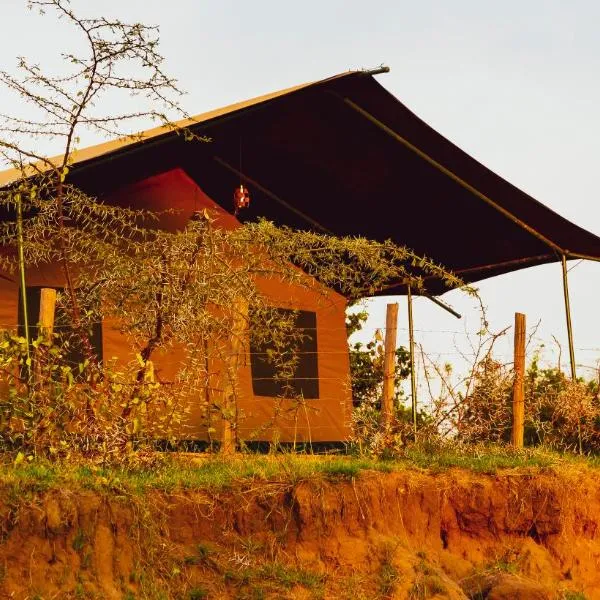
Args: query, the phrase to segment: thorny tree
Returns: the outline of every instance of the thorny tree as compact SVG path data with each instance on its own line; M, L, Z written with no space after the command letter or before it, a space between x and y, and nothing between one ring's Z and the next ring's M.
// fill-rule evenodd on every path
M177 102L180 92L174 81L163 72L156 27L76 16L67 0L37 0L30 3L33 9L51 10L80 33L88 51L82 55L63 53L69 71L50 77L38 66L19 59L19 76L0 71L0 81L34 108L35 117L2 116L0 154L16 170L12 183L0 192L0 209L4 210L0 233L0 270L13 276L25 267L60 264L66 286L58 301L62 319L53 338L33 340L36 377L31 377L28 341L5 331L0 342L0 383L4 383L1 431L3 441L53 455L69 452L76 447L107 460L120 453L132 437L171 438L185 419L185 397L194 394L203 398L205 416L217 415L232 434L241 417L236 402L235 366L232 361L232 331L244 337L237 353L244 352L247 334L293 347L298 338L293 319L282 319L262 293L260 281L271 278L311 288L326 298L328 287L334 287L351 299L370 294L391 282L409 279L416 290L423 284L413 271L442 278L452 288L462 283L438 265L395 244L293 231L262 222L225 232L213 226L212 215L203 212L185 230L176 233L160 230L160 215L104 205L70 183L69 172L82 131L116 136L141 119L153 119L183 134L188 141L198 137L171 124L166 112L182 115ZM129 342L134 360L128 364L100 363L89 338L93 324L103 321L112 323ZM132 112L115 115L101 113L100 108L115 94L133 95L136 107ZM176 349L181 358L167 381L154 371L155 356ZM284 381L294 370L294 356L274 352L272 358ZM59 158L49 159L35 149L45 140L62 146ZM301 410L303 398L293 398L294 403L281 403L282 410ZM66 359L74 347L84 358L75 366Z
M18 62L19 76L0 70L0 82L34 108L34 116L26 119L3 114L1 126L4 135L0 142L1 155L21 173L22 185L17 186L13 198L18 211L24 195L30 198L40 194L53 199L56 209L57 236L51 240L57 244L66 284L74 328L81 331L81 311L74 292L73 276L67 248L65 225L67 218L65 203L69 195L65 182L74 151L80 140L81 129L112 136L123 134L125 124L142 119L154 119L164 124L171 123L166 113L155 108L180 110L176 100L181 93L173 80L161 70L163 58L158 51L158 29L137 23L131 24L105 18L82 18L76 15L67 0L31 0L28 4L31 9L54 11L60 20L66 21L79 32L87 50L84 54L62 53L64 63L71 67L58 76L47 75L40 67L21 57ZM115 115L102 113L98 108L114 92L126 92L136 97L136 106L145 103L149 108ZM61 153L56 159L49 159L36 153L35 146L41 137L61 144ZM43 172L43 182L35 184L25 181L24 176ZM89 360L93 360L91 347L86 335L80 336Z
M0 82L32 109L27 117L1 114L0 156L15 169L14 183L3 195L3 205L16 213L16 223L4 222L4 252L0 259L0 267L11 270L10 239L21 236L17 254L30 265L42 262L58 262L61 266L65 281L64 308L77 339L74 343L81 345L91 372L97 365L85 323L86 315L78 296L73 267L85 256L77 253L71 239L73 227L83 220L93 227L100 241L111 243L103 234L108 234L111 224L108 213L88 210L86 199L65 182L82 132L119 136L127 126L149 119L165 124L171 123L165 111L181 113L177 101L181 93L173 80L162 71L163 58L158 50L158 29L138 23L130 24L107 18L86 18L76 15L68 0L31 0L28 8L44 13L51 12L78 33L84 50L80 53L63 52L64 71L54 76L24 58L19 58L17 75L0 70ZM103 113L100 108L114 95L122 106L124 93L135 99L135 108L115 115ZM36 149L45 144L58 146L61 153L49 160ZM22 221L23 212L30 218L24 228Z

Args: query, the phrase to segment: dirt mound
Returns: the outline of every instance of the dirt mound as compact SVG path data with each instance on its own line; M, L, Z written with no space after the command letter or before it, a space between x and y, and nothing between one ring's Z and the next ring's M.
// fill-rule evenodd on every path
M5 494L1 503L0 588L1 598L193 598L300 598L398 598L503 599L600 598L600 545L597 528L600 517L600 488L588 470L567 473L506 471L492 476L453 470L440 474L411 471L388 473L364 473L355 479L315 479L294 483L247 482L229 490L162 493L155 491L142 497L68 489L53 490L26 500Z

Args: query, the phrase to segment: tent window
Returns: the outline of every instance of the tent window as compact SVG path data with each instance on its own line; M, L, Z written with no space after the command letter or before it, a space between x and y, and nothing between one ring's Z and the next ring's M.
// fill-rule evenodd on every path
M64 361L72 368L76 381L79 372L78 365L84 362L85 358L83 349L78 342L74 329L69 324L68 314L58 305L55 314L55 332L64 339L69 341L69 348ZM28 286L26 290L27 310L30 340L36 339L38 335L38 326L41 292L42 286ZM102 323L94 323L91 328L90 337L92 348L100 363L103 357L102 348ZM19 288L18 321L18 335L25 337L25 331L21 295L21 291ZM63 292L63 288L54 287L59 293Z
M268 359L267 352L274 349L273 343L260 344L251 343L251 369L253 392L257 396L278 397L288 395L301 396L307 399L319 399L319 393L317 338L317 321L315 312L307 311L293 311L286 309L277 310L288 315L292 312L296 317L296 327L304 333L300 342L296 340L291 341L289 348L285 348L281 351L292 354L296 352L297 362L293 379L283 380L276 378L277 372L276 366Z

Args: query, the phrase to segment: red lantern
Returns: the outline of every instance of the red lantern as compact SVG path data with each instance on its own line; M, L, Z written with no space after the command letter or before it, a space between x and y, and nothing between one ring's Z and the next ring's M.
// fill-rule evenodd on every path
M248 189L241 183L239 186L235 188L233 197L234 203L234 214L237 215L239 210L244 209L249 207L250 201L250 197Z

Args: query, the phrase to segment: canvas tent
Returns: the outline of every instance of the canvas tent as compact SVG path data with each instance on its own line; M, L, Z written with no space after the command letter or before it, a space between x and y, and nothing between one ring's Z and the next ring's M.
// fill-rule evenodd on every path
M284 90L193 117L178 124L212 141L188 141L171 126L144 131L139 138L118 140L77 151L69 176L70 181L106 201L121 201L123 190L139 190L155 177L172 177L174 172L196 187L192 196L231 212L231 192L241 179L252 191L252 204L239 218L249 221L261 215L279 224L341 235L357 235L378 240L392 239L451 269L468 283L530 266L576 258L600 259L600 238L570 222L498 176L428 126L375 80L376 72L349 72ZM329 418L341 429L326 434L342 440L344 407L333 410ZM381 290L381 294L405 293L407 283L400 280ZM444 293L443 283L432 279L425 282L430 294ZM0 186L9 185L19 174L11 170L0 174ZM318 376L324 380L326 371L343 367L324 364ZM337 307L330 317L341 322L342 309ZM344 346L343 340L330 341L338 349Z

